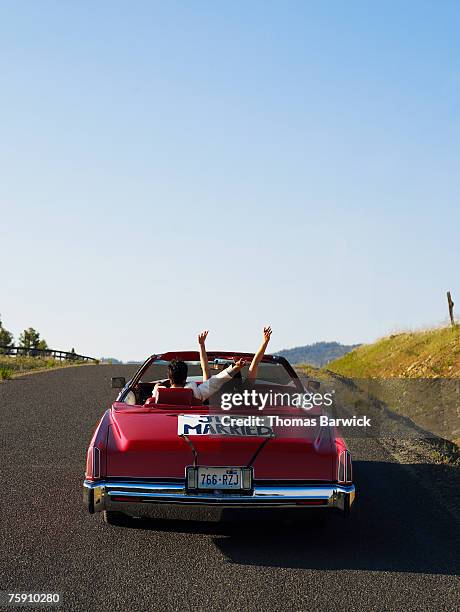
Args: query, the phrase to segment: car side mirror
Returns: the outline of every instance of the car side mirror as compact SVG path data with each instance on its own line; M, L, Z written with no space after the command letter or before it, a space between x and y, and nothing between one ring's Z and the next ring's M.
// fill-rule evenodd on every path
M111 388L118 389L120 389L124 387L126 383L125 377L112 377L111 380Z
M307 383L307 389L310 391L318 391L320 388L321 384L319 381L313 380L309 380Z

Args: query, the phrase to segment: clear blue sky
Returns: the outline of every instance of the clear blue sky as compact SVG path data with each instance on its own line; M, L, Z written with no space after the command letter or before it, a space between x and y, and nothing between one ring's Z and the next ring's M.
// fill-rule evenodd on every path
M5 326L17 335L24 327L35 326L53 347L129 359L168 349L193 347L198 330L210 327L209 348L255 350L264 322L273 325L272 351L321 340L370 341L390 331L440 323L447 315L445 292L449 288L460 305L459 177L460 145L460 6L458 2L166 2L2 0L0 4L0 165L1 313Z

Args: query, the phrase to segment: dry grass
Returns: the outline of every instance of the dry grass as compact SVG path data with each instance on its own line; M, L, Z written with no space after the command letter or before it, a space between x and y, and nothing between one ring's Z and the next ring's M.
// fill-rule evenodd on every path
M339 359L328 364L328 369L341 375L356 378L460 378L460 325L454 328L448 327L424 331L393 334L369 345L363 345Z
M62 361L51 358L31 357L21 357L0 355L0 380L7 380L16 375L24 373L31 372L38 370L44 370L72 365L77 365L84 362L76 361Z

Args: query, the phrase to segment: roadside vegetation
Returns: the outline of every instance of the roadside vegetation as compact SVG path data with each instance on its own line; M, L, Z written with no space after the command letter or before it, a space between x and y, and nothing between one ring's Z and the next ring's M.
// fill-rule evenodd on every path
M0 355L0 380L8 380L12 378L16 375L34 371L70 366L78 365L86 362L75 360L72 361L58 360L52 358L30 357L12 357L4 355Z

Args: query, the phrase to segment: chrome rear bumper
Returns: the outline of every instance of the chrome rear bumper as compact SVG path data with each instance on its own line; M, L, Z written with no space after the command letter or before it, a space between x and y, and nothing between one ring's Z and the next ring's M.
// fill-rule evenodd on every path
M159 482L92 481L84 480L84 502L90 513L106 510L122 511L128 514L136 514L142 506L153 504L196 506L226 508L293 508L297 507L326 508L336 508L347 513L352 505L355 497L355 485L324 484L306 485L259 485L255 483L252 491L248 493L229 493L217 491L188 493L184 483Z

